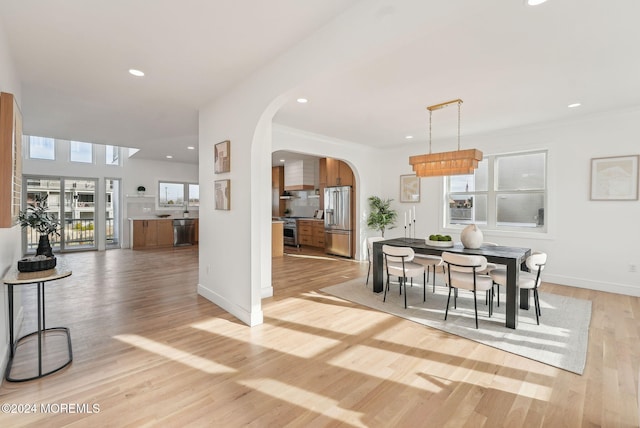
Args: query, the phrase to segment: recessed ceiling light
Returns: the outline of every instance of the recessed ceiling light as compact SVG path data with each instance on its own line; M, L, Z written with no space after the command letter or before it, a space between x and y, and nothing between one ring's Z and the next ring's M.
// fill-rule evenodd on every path
M548 0L527 0L527 4L531 6L536 6L541 4L547 1Z
M405 136L405 139L413 139L413 136L412 135L409 135Z
M136 69L129 69L129 73L134 76L139 77L141 77L145 75L144 72L141 71Z
M568 108L575 108L581 106L581 103L573 103L568 105Z
M190 150L195 150L195 147L193 146L188 146L187 149Z
M171 155L166 155L167 160L168 159L172 159L174 157Z
M308 102L308 99L304 98L299 98L298 97L297 102L303 104Z

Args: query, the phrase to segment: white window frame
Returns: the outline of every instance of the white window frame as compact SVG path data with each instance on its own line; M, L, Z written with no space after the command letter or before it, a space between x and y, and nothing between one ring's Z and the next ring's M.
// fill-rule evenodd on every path
M189 190L189 185L194 185L199 186L199 183L187 182L183 182L167 180L160 180L157 187L158 191L158 200L157 198L159 208L176 209L181 209L185 207L185 203L179 204L171 204L161 203L161 184L175 184L183 186L183 198L187 203L187 209L192 208L198 208L200 204L194 205L189 202L190 197Z
M536 149L536 150L508 153L503 153L485 156L488 168L487 177L488 181L487 190L458 192L453 192L452 195L466 195L475 196L486 195L487 201L487 220L486 224L479 224L483 231L492 232L512 232L518 234L523 233L537 235L546 235L549 230L549 153L547 149ZM537 154L542 153L545 155L544 171L544 188L533 190L496 190L497 173L495 168L497 159L514 156ZM535 227L527 226L506 226L497 224L497 201L500 194L536 194L542 192L544 203L544 225ZM462 230L468 224L455 224L450 222L449 199L450 192L449 191L450 182L449 177L444 177L443 184L442 212L443 216L442 218L443 230L456 232Z

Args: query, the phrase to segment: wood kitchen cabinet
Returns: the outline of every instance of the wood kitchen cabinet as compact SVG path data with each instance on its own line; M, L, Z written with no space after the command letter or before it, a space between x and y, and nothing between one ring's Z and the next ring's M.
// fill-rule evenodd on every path
M321 159L319 171L320 173L320 183L326 186L352 186L354 182L354 176L350 167L346 162L332 158L325 158L323 163Z
M319 161L319 177L320 199L319 204L320 208L324 208L324 188L331 186L353 186L355 195L355 180L353 172L349 165L345 162L334 158L321 158Z
M284 190L284 167L280 166L281 167L272 167L272 217L282 217L285 215L284 212L286 208L286 201L280 198L280 196Z
M297 227L298 243L302 245L324 248L324 222L321 220L298 220Z
M173 246L173 220L133 220L133 230L132 249L142 249Z

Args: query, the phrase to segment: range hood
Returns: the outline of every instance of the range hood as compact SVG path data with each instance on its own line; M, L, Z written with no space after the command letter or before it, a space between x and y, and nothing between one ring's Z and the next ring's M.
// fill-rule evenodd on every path
M304 160L287 161L284 168L284 190L288 191L297 190L311 190L315 189L316 166L318 162L310 159Z

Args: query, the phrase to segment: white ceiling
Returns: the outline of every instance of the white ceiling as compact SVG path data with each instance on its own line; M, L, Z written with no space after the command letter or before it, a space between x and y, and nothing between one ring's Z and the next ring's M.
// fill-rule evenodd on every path
M162 159L167 153L184 162L196 162L197 153L185 150L187 145L197 145L197 110L356 2L341 0L274 0L268 1L206 0L112 0L107 2L32 0L0 0L0 14L22 82L22 105L25 133L141 148L140 157ZM458 12L454 16L436 13L443 3L433 2L434 15L424 17L424 29L401 47L354 65L348 72L300 88L310 103L304 104L286 103L273 120L280 124L380 148L407 143L404 135L414 135L413 141L422 147L428 140L428 116L425 106L462 97L462 144L474 134L574 117L640 105L639 0L551 0L538 7L525 6L524 0L458 0ZM433 112L434 150L438 138L456 134L455 108ZM138 80L126 73L129 68L140 68L148 74ZM566 108L572 102L583 103L578 109Z

